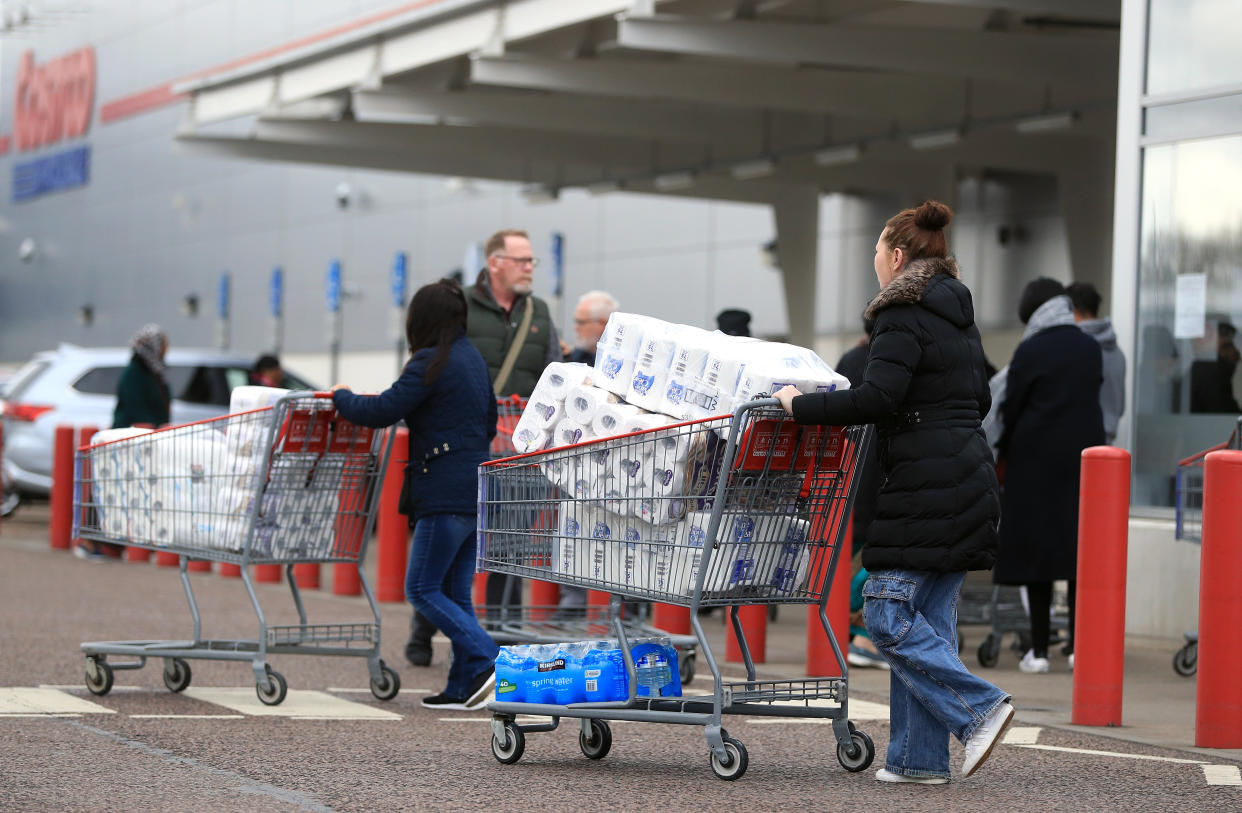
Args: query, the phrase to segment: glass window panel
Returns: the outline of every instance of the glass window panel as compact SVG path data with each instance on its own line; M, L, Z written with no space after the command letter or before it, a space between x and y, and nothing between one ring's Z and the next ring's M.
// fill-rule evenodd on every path
M1242 18L1238 0L1150 0L1149 18L1147 94L1162 94L1242 83L1242 61L1239 57L1239 44L1242 40Z
M1171 141L1179 139L1217 136L1242 132L1242 93L1188 102L1150 107L1145 110L1144 133L1148 138Z
M1135 401L1134 505L1173 506L1176 462L1208 447L1225 441L1234 427L1242 398L1242 368L1235 326L1242 326L1242 135L1152 147L1145 150L1138 308L1138 360L1130 366L1136 376ZM1193 298L1178 298L1178 277L1202 274L1206 285L1206 302L1192 309Z

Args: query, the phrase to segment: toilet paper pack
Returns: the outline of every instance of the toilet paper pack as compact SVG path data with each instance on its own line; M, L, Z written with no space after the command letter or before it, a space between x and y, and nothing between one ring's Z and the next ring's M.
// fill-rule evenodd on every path
M677 348L683 334L689 334L696 329L665 323L653 322L646 328L633 368L630 384L624 396L626 402L643 408L649 411L658 411L666 390L674 353Z
M136 479L138 475L138 444L114 442L149 434L151 430L136 428L122 428L99 431L93 438L92 444L96 446L91 452L91 487L90 500L96 506L98 527L105 535L118 540L129 540L129 509L132 491L136 490Z
M723 334L688 328L683 328L678 335L678 341L672 355L669 369L658 405L654 410L679 420L685 420L693 417L691 401L696 382L702 378L709 356L724 345Z
M598 343L594 369L596 374L594 380L598 386L620 396L624 396L631 384L634 367L639 355L645 331L654 325L658 328L663 323L640 315L614 311L610 316Z

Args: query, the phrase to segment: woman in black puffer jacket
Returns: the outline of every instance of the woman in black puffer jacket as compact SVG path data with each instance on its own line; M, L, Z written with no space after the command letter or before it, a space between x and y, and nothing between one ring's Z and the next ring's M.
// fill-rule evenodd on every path
M969 290L960 282L956 263L948 257L944 231L953 214L945 205L931 201L890 218L877 243L874 267L881 289L865 313L875 321L862 384L847 390L803 395L790 386L775 394L798 423L836 425L875 424L882 484L861 558L871 575L864 587L864 620L874 642L892 666L890 741L885 767L876 773L878 781L941 784L949 780L948 735L953 734L966 746L962 774L969 776L983 763L1014 714L1007 693L967 671L957 656L956 605L965 571L991 569L996 555L999 500L992 455L980 425L991 404L985 363Z

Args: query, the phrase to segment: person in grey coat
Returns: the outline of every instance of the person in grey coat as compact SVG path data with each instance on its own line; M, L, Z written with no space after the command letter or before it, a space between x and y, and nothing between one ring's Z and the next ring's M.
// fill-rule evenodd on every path
M1106 445L1113 445L1117 434L1118 423L1125 410L1125 391L1126 361L1123 351L1118 347L1115 333L1110 318L1099 318L1098 313L1103 298L1091 283L1077 282L1066 287L1066 293L1071 299L1074 320L1082 331L1091 336L1100 344L1103 362L1103 381L1100 392L1100 404L1103 416Z

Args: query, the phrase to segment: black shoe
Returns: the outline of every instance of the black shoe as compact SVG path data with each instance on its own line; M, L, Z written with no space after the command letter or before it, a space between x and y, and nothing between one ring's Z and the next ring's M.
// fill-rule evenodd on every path
M423 646L412 642L406 644L405 651L405 656L407 660L412 666L419 667L426 667L430 665L432 660L432 650L430 646Z
M423 698L421 702L422 706L426 708L441 710L450 710L461 711L470 710L463 699L451 696L444 693Z
M485 704L491 694L495 684L495 667L489 666L486 670L478 675L471 684L470 691L465 702L465 709L475 709Z

